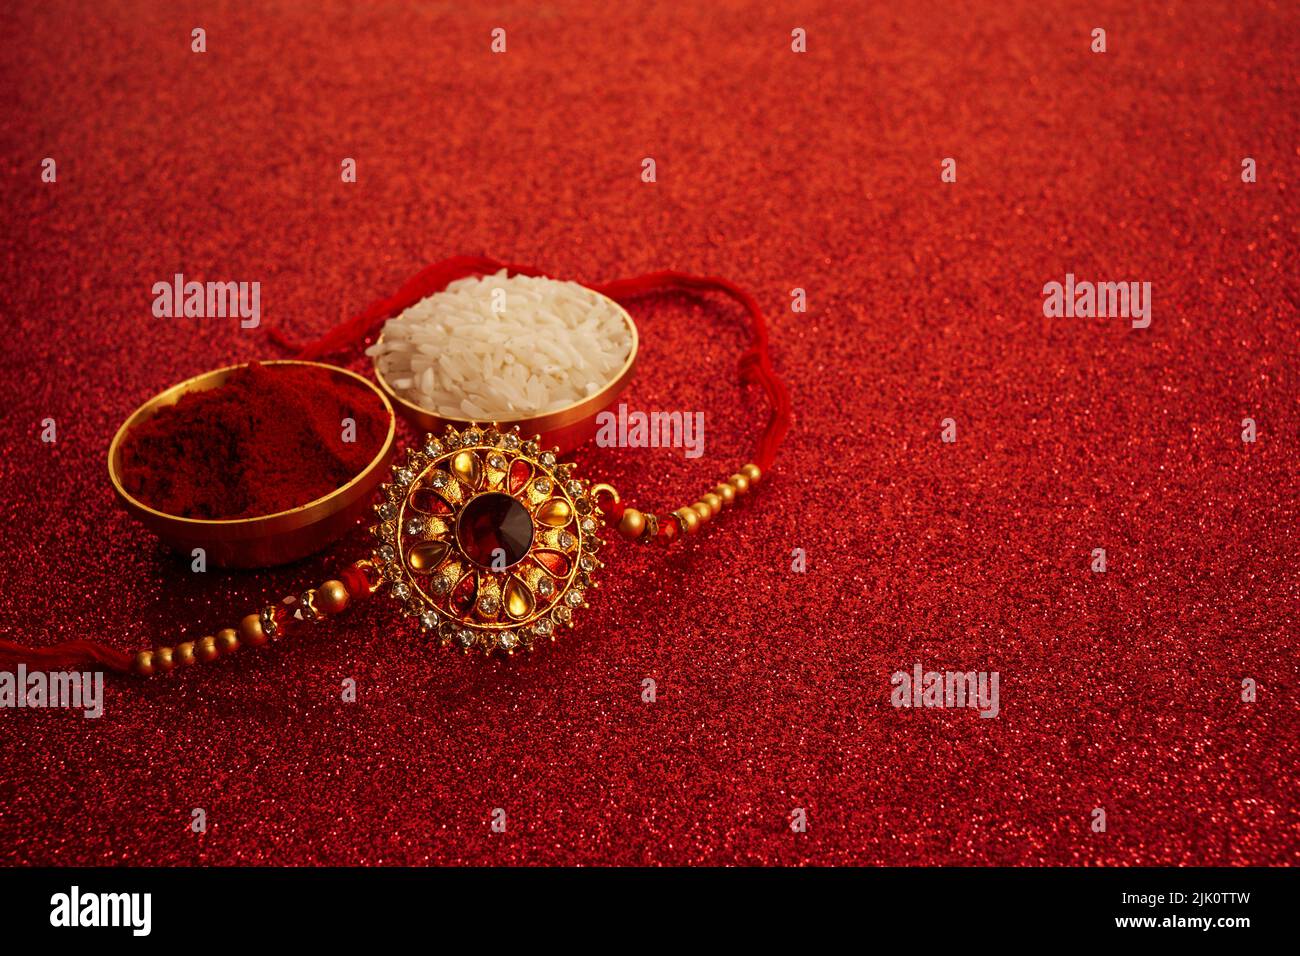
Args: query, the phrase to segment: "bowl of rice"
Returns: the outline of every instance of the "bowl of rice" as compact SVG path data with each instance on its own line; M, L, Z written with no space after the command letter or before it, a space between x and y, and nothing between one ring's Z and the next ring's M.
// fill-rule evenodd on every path
M597 430L596 416L615 402L630 383L638 352L638 333L630 314L615 301L576 282L508 274L503 270L493 275L460 279L390 318L367 353L373 358L376 380L395 407L422 430L437 431L449 424L460 429L470 423L508 429L517 426L526 435L540 434L543 444L567 453L592 438Z

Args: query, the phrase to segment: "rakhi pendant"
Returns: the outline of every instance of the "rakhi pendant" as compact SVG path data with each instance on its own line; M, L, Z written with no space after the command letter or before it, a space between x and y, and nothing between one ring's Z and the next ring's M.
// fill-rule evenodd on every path
M738 503L763 476L758 464L748 463L693 502L662 517L627 506L612 486L578 478L571 463L558 463L555 450L540 449L537 436L524 441L517 427L505 433L471 424L461 432L450 426L440 439L431 435L393 466L393 481L382 486L373 533L379 540L370 557L356 561L322 585L268 604L212 635L129 655L96 645L71 644L44 651L0 643L0 657L44 662L92 659L115 669L147 676L280 641L340 614L385 588L430 638L466 651L512 655L554 640L561 627L573 628L575 612L587 606L604 543L599 533L608 523L623 540L666 546L698 532L721 511Z
M517 426L503 434L497 426L448 427L442 438L430 436L393 467L393 481L383 486L373 532L378 540L371 557L354 561L316 587L282 597L207 635L128 653L96 640L78 639L47 647L31 647L0 638L0 666L76 667L90 664L143 676L165 673L281 641L342 614L385 588L429 637L471 652L514 654L553 640L561 627L573 628L575 612L587 606L604 543L598 533L608 524L626 541L667 546L691 536L745 496L771 464L790 423L790 396L771 365L766 328L757 301L727 280L667 271L602 284L597 291L616 300L653 292L720 291L741 304L750 318L751 344L740 361L741 378L761 385L772 411L759 439L755 460L714 485L693 502L660 516L625 505L612 487L578 478L572 465L558 462L556 449L542 450L537 435L525 441ZM493 260L459 257L430 267L405 294L421 297L458 278L506 268ZM385 299L304 351L314 356L356 341L394 308Z
M372 530L378 540L372 559L392 597L418 622L422 631L445 646L509 654L552 641L560 628L573 628L575 612L587 606L588 594L598 586L592 577L603 565L597 554L604 543L597 534L605 524L597 500L600 494L618 497L607 484L594 487L575 475L572 464L557 462L556 450L542 450L536 437L525 441L517 429L506 432L471 425L461 432L449 426L442 437L429 436L393 466L393 481L382 487L383 500L375 506L379 521Z

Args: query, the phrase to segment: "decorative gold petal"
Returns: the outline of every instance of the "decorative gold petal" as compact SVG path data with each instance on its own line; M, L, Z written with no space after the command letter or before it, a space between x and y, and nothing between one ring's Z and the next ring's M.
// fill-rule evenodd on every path
M455 455L450 464L451 473L463 482L476 490L482 483L484 474L482 463L475 453L468 451L461 451Z
M507 581L504 594L504 605L507 615L513 619L517 620L525 618L532 612L535 602L533 593L521 579L514 575L510 575Z
M551 527L563 527L570 522L572 515L572 510L567 501L561 498L552 498L541 505L535 513L535 517L542 523Z
M425 574L432 573L443 561L446 557L450 546L446 541L431 540L421 542L410 549L407 554L407 561L411 569L416 573Z

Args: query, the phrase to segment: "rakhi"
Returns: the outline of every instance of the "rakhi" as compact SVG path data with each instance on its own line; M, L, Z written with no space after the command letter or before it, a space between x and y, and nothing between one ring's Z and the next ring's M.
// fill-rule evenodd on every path
M694 534L749 493L772 464L790 421L789 398L771 363L764 320L755 299L725 279L661 272L591 287L616 301L654 292L719 291L743 305L750 321L751 345L740 361L741 378L760 383L772 408L753 460L713 485L695 501L662 515L630 506L612 485L580 477L573 464L558 461L558 448L541 448L540 438L488 423L446 428L395 457L390 481L381 485L371 532L377 540L370 555L343 568L337 577L244 616L237 624L200 639L128 653L94 641L78 640L48 648L32 648L0 640L0 665L59 667L94 664L120 672L148 676L262 646L334 616L384 590L431 640L470 652L514 654L554 641L560 629L574 627L576 612L586 607L606 559L602 531L610 526L624 540L667 547ZM535 277L541 272L480 257L455 257L427 268L390 298L381 300L298 353L301 359L331 354L363 341L389 317L459 278L506 270ZM290 344L273 328L277 342Z

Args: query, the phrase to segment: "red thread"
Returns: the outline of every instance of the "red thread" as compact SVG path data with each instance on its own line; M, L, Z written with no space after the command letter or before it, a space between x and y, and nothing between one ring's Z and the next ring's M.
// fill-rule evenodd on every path
M343 583L352 601L356 601L368 596L372 589L372 583L363 569L354 564L344 569L340 574L338 579Z
M676 271L667 270L593 286L596 290L620 302L647 293L666 291L718 291L740 303L750 318L752 345L741 357L739 365L742 381L755 381L763 387L772 409L769 420L761 434L755 460L761 470L767 471L775 459L776 450L788 431L791 418L791 408L788 390L778 376L771 362L766 324L759 305L749 293L724 278L709 276L700 277Z
M56 670L98 664L110 670L125 673L130 671L133 655L94 641L86 640L76 640L44 648L26 647L7 640L0 640L0 670L15 670L21 664L30 668Z
M621 303L641 295L657 292L690 292L713 291L723 293L743 306L750 320L751 346L741 357L739 365L742 380L760 383L772 409L768 422L761 433L754 461L765 472L774 462L776 451L790 427L791 407L788 391L772 366L766 324L759 305L751 295L727 279L665 270L591 286L597 291ZM314 359L353 347L378 331L383 322L460 278L497 272L504 268L511 273L532 276L546 275L542 271L481 256L457 256L432 264L410 279L391 297L380 299L305 347L296 345L274 327L268 331L275 343L297 351L298 358Z
M293 343L275 327L269 327L268 334L277 344L296 352L298 358L313 359L332 354L354 346L376 332L384 321L461 278L492 273L504 268L514 273L535 276L543 274L527 267L507 264L483 256L455 256L428 266L403 284L394 295L374 301L361 312L337 326L321 338L304 346Z
M32 669L57 670L98 665L115 672L131 673L135 655L92 640L78 639L43 648L26 646L7 640L0 640L0 671L15 671L20 664ZM363 571L354 564L344 569L339 576L349 591L349 596L354 603L369 596L372 591ZM295 623L283 605L276 605L276 620L284 632L288 632Z

